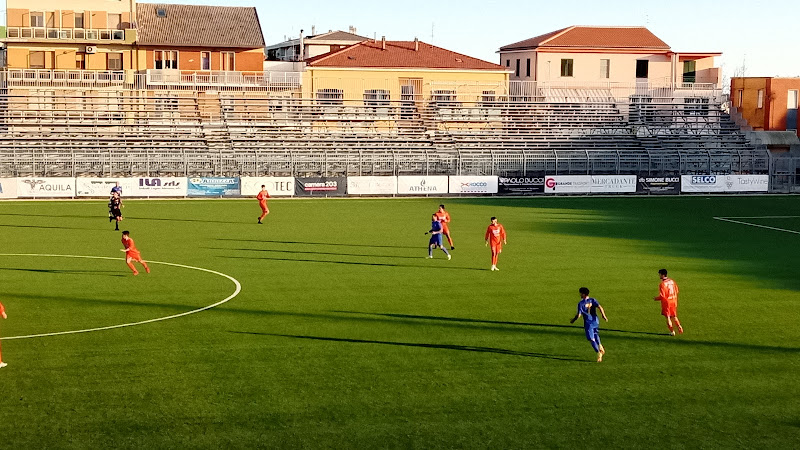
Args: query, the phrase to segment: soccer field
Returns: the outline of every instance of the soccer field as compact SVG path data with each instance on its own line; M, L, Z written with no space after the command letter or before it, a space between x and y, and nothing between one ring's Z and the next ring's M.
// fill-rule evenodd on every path
M427 260L427 230L440 199L271 200L264 226L255 224L259 209L256 200L150 201L126 200L122 228L128 230L153 273L133 276L124 262L120 237L106 217L106 201L0 202L0 298L9 316L0 322L3 361L10 365L0 370L0 434L4 448L523 448L527 447L794 448L800 441L800 403L797 398L800 363L800 280L796 259L800 246L800 196L691 197L445 199L456 249L449 262L439 250ZM608 354L599 364L579 322L571 326L580 287L587 286L609 314L599 331ZM656 301L661 267L681 286L679 315L686 334L670 337ZM497 216L509 235L495 273L483 238L490 216Z

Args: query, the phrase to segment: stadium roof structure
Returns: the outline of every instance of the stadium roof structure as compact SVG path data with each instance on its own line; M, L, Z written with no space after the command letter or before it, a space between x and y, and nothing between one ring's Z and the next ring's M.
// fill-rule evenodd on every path
M404 68L466 70L507 71L505 67L419 41L401 41L367 40L350 46L305 60L308 67L313 68L335 67L340 68Z
M544 49L568 49L572 48L589 49L615 49L658 50L664 52L670 52L670 46L656 36L645 27L638 26L634 27L611 26L607 27L595 26L571 26L548 33L501 47L500 51Z
M137 41L139 45L163 45L189 47L250 48L264 48L264 40L256 9L252 7L231 7L169 4L137 3L137 16L138 28Z

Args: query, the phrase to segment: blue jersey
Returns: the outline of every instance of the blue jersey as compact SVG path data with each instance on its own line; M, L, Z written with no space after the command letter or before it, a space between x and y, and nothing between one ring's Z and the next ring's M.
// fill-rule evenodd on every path
M120 195L121 197L122 192L122 188L119 186L115 186L111 188L111 195L112 195L116 192L118 192Z
M442 247L442 233L441 235L442 226L439 221L432 221L430 232L431 236L429 241L429 245L431 244L435 244Z
M599 325L599 320L597 314L597 308L600 306L596 299L590 297L581 300L578 304L577 311L583 318L585 328L597 328Z

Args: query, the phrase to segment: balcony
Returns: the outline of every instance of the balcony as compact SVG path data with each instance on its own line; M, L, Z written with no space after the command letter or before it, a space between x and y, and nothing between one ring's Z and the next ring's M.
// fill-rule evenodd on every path
M185 89L216 87L255 87L268 87L272 90L288 90L300 88L302 81L302 72L267 72L209 71L186 71L167 69L148 69L144 75L148 86L165 86L170 88Z
M117 29L99 29L65 28L25 27L9 27L7 30L7 40L13 42L51 42L55 41L68 42L88 42L109 43L132 44L136 39L136 29L130 29L121 30Z
M132 81L132 76L123 71L105 71L71 70L31 69L7 69L4 74L8 87L70 87L121 86Z

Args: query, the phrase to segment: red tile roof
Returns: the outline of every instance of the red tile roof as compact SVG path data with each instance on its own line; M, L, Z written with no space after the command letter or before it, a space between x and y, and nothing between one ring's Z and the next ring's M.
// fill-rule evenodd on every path
M461 69L466 70L488 70L503 71L507 69L499 65L461 54L422 42L418 42L418 50L415 50L415 41L385 41L385 49L382 48L382 41L367 40L326 54L317 56L306 60L308 67L399 68Z
M230 7L172 4L137 3L138 41L139 45L157 45L225 48L247 48L252 49L264 47L264 41L257 13L255 7ZM163 16L158 15L160 9Z
M500 51L540 48L594 48L617 49L650 49L669 50L670 46L656 36L645 27L606 27L572 26L502 47Z

